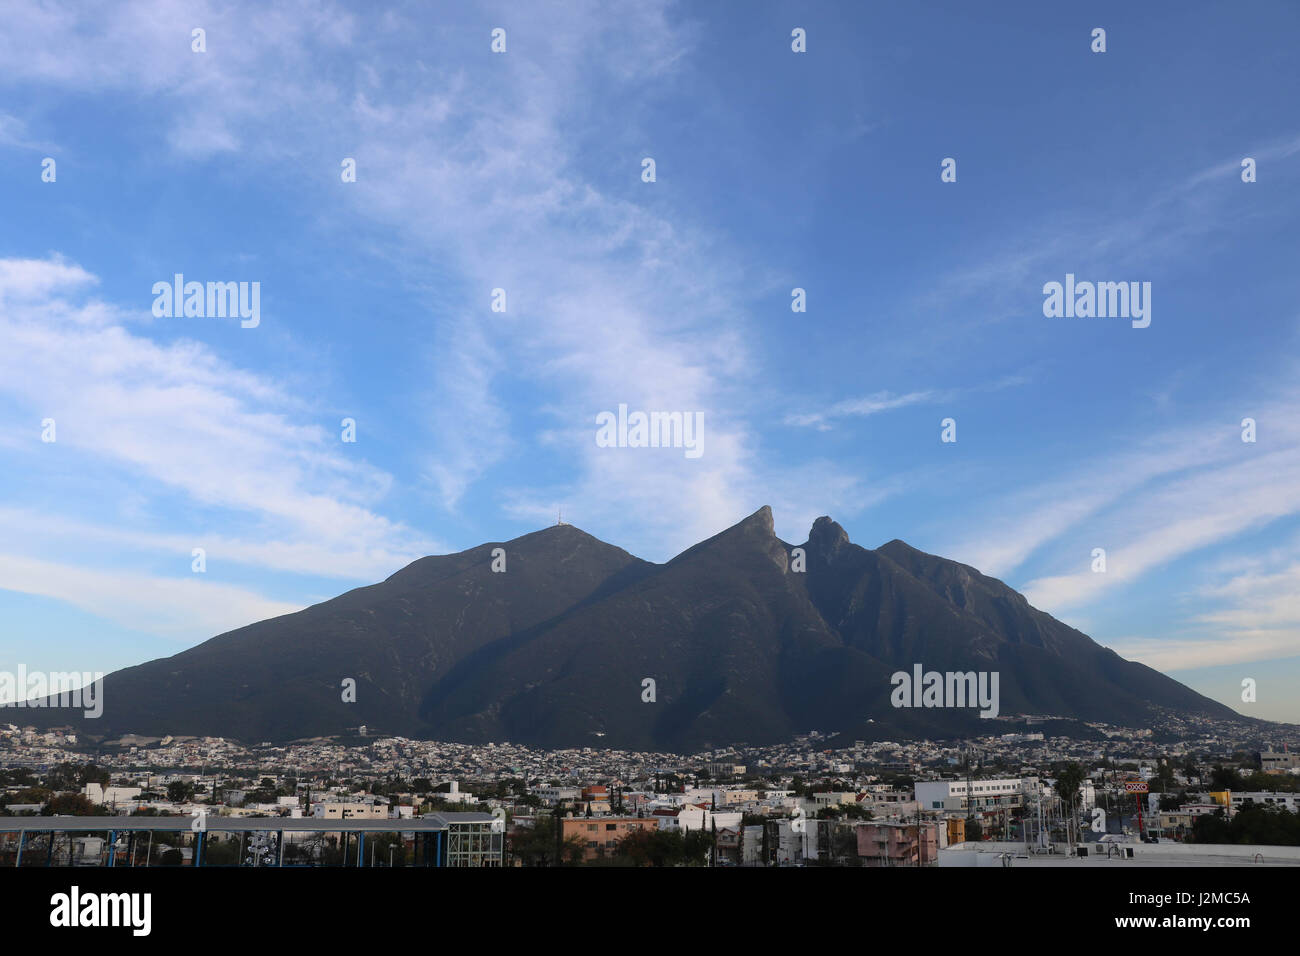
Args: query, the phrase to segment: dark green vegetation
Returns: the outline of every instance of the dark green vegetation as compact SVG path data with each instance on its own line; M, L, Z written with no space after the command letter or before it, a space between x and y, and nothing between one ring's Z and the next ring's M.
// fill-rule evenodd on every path
M1271 846L1300 846L1300 815L1283 808L1266 805L1249 805L1234 812L1230 821L1221 810L1195 819L1187 842L1207 844L1237 844Z

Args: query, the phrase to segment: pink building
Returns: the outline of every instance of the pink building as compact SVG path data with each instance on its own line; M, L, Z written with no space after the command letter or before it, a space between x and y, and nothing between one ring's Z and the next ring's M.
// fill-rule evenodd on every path
M925 821L920 823L868 823L856 827L858 855L866 866L916 866L919 862L923 865L937 862L939 845L939 822Z

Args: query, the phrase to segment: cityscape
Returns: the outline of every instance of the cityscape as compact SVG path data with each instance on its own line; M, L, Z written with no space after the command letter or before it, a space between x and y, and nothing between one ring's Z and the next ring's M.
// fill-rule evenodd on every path
M318 946L437 946L464 924L509 940L518 928L637 947L674 945L637 924L624 900L710 912L767 949L787 922L819 944L877 929L939 934L943 945L1169 929L1223 935L1293 924L1283 867L1300 867L1300 11L1296 0L1097 2L771 0L10 0L0 33L0 913L56 946L150 937L165 943Z
M125 737L85 751L73 734L1 725L0 866L544 866L1029 866L1125 860L1131 865L1300 865L1300 754L1290 753L1294 726L1253 727L1229 721L1182 727L1184 739L1155 741L1151 730L1090 723L1088 740L1052 734L1050 717L1005 720L1006 732L962 741L862 742L836 750L816 731L777 747L735 747L689 756L585 748L544 752L506 743L480 746L370 735L363 726L347 737L247 746L219 738ZM428 825L453 830L454 852L439 842L433 863L421 836ZM240 853L251 834L274 834L270 854ZM142 835L171 824L146 846Z

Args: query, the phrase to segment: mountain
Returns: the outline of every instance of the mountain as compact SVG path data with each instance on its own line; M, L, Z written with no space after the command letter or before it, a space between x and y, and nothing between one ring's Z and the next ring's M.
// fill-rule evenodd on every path
M1001 715L1030 714L1143 726L1165 713L1234 719L1233 711L1138 663L1130 662L1028 604L1018 592L968 566L921 552L896 539L873 551L853 544L837 522L819 517L799 551L775 537L771 509L767 507L662 565L646 562L566 524L452 555L421 558L385 580L300 611L231 631L172 657L118 671L105 677L103 717L88 721L68 710L25 710L20 721L49 726L72 722L88 735L210 735L257 741L339 734L365 724L374 733L474 742L507 741L545 747L595 745L630 749L686 751L737 743L772 744L813 728L875 739L994 732L973 708L898 708L891 705L891 674L922 665L925 671L998 672ZM355 702L343 702L342 683L356 681ZM642 701L645 678L654 680L655 701ZM505 570L493 571L494 556L504 553Z

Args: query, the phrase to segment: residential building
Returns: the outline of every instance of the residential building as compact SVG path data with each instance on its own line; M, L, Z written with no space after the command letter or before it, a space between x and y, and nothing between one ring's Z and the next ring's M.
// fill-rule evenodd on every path
M866 866L900 866L937 863L940 840L940 824L936 821L923 821L918 824L872 822L859 825L856 829L859 856Z
M613 857L616 853L618 842L631 833L642 830L656 829L660 823L656 817L578 817L562 819L562 838L566 841L576 835L585 842L584 861Z

